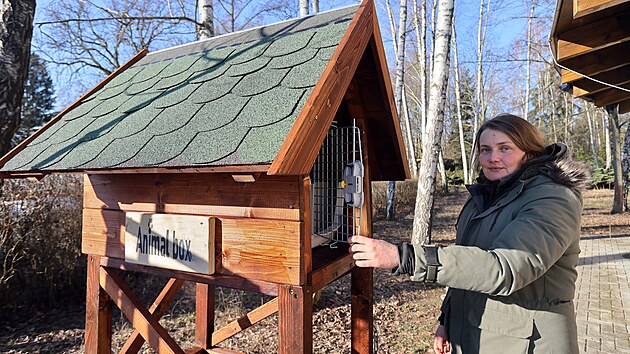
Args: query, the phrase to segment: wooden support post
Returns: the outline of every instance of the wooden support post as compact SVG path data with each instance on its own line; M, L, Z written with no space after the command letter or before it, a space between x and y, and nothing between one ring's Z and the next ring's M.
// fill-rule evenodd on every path
M100 286L99 276L100 266L100 256L88 255L87 260L86 308L85 353L94 354L110 354L111 350L112 322L112 312L110 299L106 292Z
M212 334L214 331L215 305L215 286L202 283L197 283L196 288L196 319L195 323L196 327L195 331L196 335L194 345L204 349L208 349L212 347Z
M278 294L278 353L283 354L306 353L312 353L312 318L312 292L309 286L278 285Z
M374 332L373 327L373 268L362 268L354 267L351 273L351 341L352 345L351 350L352 353L363 353L361 354L373 353L373 336Z

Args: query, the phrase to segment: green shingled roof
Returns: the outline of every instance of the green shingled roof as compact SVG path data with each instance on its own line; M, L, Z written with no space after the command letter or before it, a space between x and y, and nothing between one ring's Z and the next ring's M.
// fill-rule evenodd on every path
M337 47L358 7L353 6L304 18L279 23L151 53L115 77L99 90L88 97L40 134L3 166L0 171L54 171L162 167L187 167L262 164L269 163L274 159L300 111Z

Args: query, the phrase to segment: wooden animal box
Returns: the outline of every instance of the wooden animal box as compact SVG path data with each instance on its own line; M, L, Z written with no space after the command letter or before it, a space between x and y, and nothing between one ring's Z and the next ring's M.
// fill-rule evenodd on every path
M353 351L372 352L372 270L355 268L343 240L355 232L371 235L371 180L404 180L409 174L384 53L373 2L368 0L361 4L149 53L142 51L0 160L2 177L41 177L51 173L84 173L82 252L88 255L86 353L109 353L111 338L111 299L137 328L123 352L147 342L158 352L183 352L157 320L185 280L197 283L197 325L195 347L191 352L213 352L219 342L276 311L279 317L279 352L288 353L312 351L312 293L351 271L353 279L352 304ZM217 285L276 296L271 302L222 329L214 330L214 289ZM321 179L331 171L314 169L319 155L326 152L326 137L343 126L353 128L351 161L340 162L336 177ZM155 304L147 309L120 276L119 271L147 272L171 278ZM337 247L313 247L314 235L341 235ZM334 221L314 218L325 209L334 213ZM316 194L321 186L336 188L330 196ZM343 233L337 223L347 225Z

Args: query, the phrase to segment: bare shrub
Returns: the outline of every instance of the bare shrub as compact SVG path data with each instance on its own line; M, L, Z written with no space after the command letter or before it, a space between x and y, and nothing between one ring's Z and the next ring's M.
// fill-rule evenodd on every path
M60 304L64 302L83 298L85 285L85 260L80 251L82 198L82 177L75 175L46 176L42 181L16 180L5 180L0 191L0 298L1 316L8 316L19 311L40 309Z

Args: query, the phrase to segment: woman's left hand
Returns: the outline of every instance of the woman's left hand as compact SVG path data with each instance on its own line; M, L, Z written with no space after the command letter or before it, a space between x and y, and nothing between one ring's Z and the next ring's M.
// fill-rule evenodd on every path
M392 268L398 266L399 261L398 250L397 246L387 242L362 236L354 236L348 239L350 245L349 252L353 254L353 258L357 267Z

